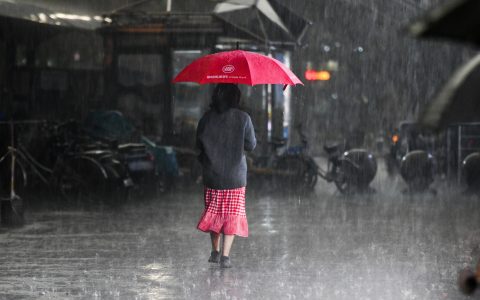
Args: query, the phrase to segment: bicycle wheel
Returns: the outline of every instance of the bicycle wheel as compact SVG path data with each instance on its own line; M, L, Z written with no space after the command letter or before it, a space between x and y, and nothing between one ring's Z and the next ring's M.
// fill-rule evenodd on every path
M99 162L89 157L77 156L58 162L58 165L55 167L53 176L55 185L55 187L63 198L69 201L95 202L95 203L107 201L108 181L108 176L106 171Z
M339 191L339 192L343 194L347 194L349 190L349 184L347 181L345 176L342 171L338 171L333 181L334 181L335 185Z
M367 151L362 149L352 149L347 152L344 156L342 160L341 169L342 170L346 180L347 181L352 192L364 192L369 190L369 185L375 177L377 169L377 165L375 157Z
M340 166L337 171L337 173L334 179L335 184L338 190L343 194L350 194L360 189L359 180L361 174L359 174L358 166L355 165L355 163L347 159L343 159Z
M283 156L276 161L274 165L275 172L274 179L276 187L280 190L297 192L310 190L313 183L315 181L316 173L314 177L312 172L310 172L307 164L304 159L298 156Z
M11 160L7 158L2 164L3 166L0 171L0 198L9 198L11 191L11 170L10 168L11 164ZM15 169L14 186L15 194L21 195L25 195L25 191L27 187L27 180L28 178L26 170L22 162L18 158L15 162Z
M23 199L16 195L14 197L9 199L1 198L0 201L0 220L2 225L7 226L20 226L25 223L24 214L24 206Z
M314 188L318 180L318 168L316 164L311 157L307 157L305 160L307 167L303 175L303 182L305 183L305 187L309 190L312 191Z
M104 168L107 173L107 180L105 192L105 201L112 205L118 205L126 202L129 198L131 194L131 188L133 185L132 181L125 166L117 160L113 158L108 157L101 160L102 167Z

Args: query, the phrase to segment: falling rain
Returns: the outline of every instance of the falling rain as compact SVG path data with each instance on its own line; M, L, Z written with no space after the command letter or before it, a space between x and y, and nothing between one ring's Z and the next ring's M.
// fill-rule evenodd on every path
M478 101L480 73L478 14L480 7L476 0L397 0L391 1L321 0L0 0L0 299L425 299L480 299L480 105Z

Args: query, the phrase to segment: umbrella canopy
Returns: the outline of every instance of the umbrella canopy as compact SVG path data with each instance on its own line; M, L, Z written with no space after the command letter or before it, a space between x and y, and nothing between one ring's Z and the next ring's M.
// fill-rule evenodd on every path
M476 0L450 0L450 1L428 12L425 17L409 26L409 30L414 36L421 37L428 37L447 38L456 40L470 42L480 46L480 1Z
M216 5L213 13L231 27L226 30L232 34L239 33L244 33L250 37L267 44L286 44L301 45L304 36L311 23L311 22L293 13L291 10L274 0L228 0Z
M436 99L430 103L420 120L421 124L427 127L438 130L454 123L473 122L480 122L480 55L477 55L457 71L445 86Z
M294 73L278 60L264 55L252 52L240 50L234 50L207 55L197 59L186 67L174 78L173 82L194 82L202 84L211 83L235 83L251 85L264 84L277 84L290 85L303 84Z

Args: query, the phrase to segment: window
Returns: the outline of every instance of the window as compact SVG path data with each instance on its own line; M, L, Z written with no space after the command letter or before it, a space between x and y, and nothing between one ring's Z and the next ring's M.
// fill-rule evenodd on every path
M118 80L120 84L126 87L129 87L137 85L148 86L152 86L164 84L165 80L163 58L161 54L121 54L118 59Z
M201 85L194 83L175 83L173 86L174 108L174 131L178 137L178 141L181 145L193 147L195 140L195 133L198 122L203 114L208 108L210 101L210 96L211 89L209 85ZM195 59L207 54L207 51L195 50L179 50L173 52L173 75L178 74L181 70Z

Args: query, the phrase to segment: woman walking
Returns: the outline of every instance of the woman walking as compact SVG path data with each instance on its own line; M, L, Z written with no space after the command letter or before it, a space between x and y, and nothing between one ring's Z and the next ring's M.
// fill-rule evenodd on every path
M241 95L239 88L233 84L218 84L214 90L210 110L206 112L199 122L197 129L197 146L200 151L199 159L203 168L204 195L205 209L199 221L197 228L202 231L210 233L212 249L208 262L219 263L222 268L228 268L232 266L229 257L230 251L235 235L242 237L248 237L248 225L245 210L245 193L247 173L247 167L245 151L251 151L256 147L256 142L253 125L248 114L238 109ZM220 237L223 233L223 242L222 253L220 253Z

